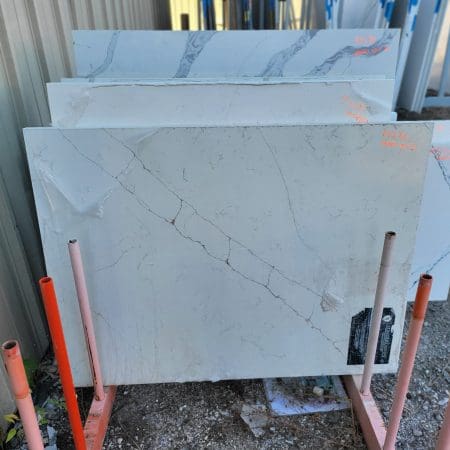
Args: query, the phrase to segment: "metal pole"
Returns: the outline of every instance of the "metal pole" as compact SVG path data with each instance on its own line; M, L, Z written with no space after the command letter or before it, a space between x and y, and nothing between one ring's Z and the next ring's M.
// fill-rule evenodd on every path
M31 392L29 387L25 370L20 350L19 343L14 340L5 342L2 346L3 358L5 366L10 382L11 388L23 427L27 443L27 448L31 450L43 450L44 447L35 410L31 396Z
M422 274L420 278L413 308L412 317L409 328L404 351L403 352L401 365L397 381L384 445L382 450L395 450L395 444L408 389L410 380L412 373L416 354L419 342L432 284L432 276L427 274Z
M265 0L261 0L259 6L259 29L262 30L263 30L265 26L264 23L264 15L265 13L264 9L265 5Z
M95 394L97 400L103 400L105 396L99 358L96 342L94 328L88 294L84 272L82 259L79 245L76 239L69 241L68 246L71 263L78 300L85 337L91 370Z
M384 3L386 3L382 0L378 0L378 4L376 14L374 25L374 28L380 28L381 23L383 15Z
M74 440L76 450L86 450L86 443L74 386L71 369L66 346L57 300L52 278L48 277L42 277L39 281L41 291L54 351L61 380L64 397L66 401L67 410Z
M197 14L198 30L202 30L202 0L198 0L197 5Z
M385 234L384 244L383 248L378 279L373 310L371 316L371 320L364 368L361 385L361 393L366 394L370 391L370 387L375 361L376 352L380 328L384 303L384 299L386 294L388 277L392 260L392 251L396 236L395 232L390 231Z
M435 450L446 450L450 449L450 399L449 399L444 418L441 428L437 445Z
M445 92L447 84L449 80L450 70L450 30L449 33L447 45L446 52L442 69L442 71L439 89L438 94L439 98L445 96Z
M420 6L421 0L418 0L414 3L410 2L411 7L410 7L404 22L401 35L398 59L397 62L393 100L393 104L394 110L396 105L408 57L411 43L414 31L418 11Z

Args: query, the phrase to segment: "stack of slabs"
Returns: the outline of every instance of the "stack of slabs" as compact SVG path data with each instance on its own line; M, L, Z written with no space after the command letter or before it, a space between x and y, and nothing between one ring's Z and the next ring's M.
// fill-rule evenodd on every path
M393 123L392 100L399 35L396 30L312 30L306 31L238 31L232 32L78 31L73 34L78 77L50 84L48 89L53 128L25 129L25 138L48 272L55 279L76 385L90 385L90 375L66 245L68 239L79 238L83 253L105 383L122 384L361 373L384 233L390 229L399 232L377 356L376 371L391 372L397 368L407 293L426 168L433 128L432 123Z

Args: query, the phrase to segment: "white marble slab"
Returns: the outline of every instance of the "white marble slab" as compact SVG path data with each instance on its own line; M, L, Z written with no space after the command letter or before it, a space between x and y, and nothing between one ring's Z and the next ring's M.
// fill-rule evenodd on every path
M114 384L360 373L362 365L347 365L351 318L372 305L384 232L391 229L399 232L387 305L396 313L390 363L377 365L377 371L390 372L396 370L405 306L405 298L416 231L426 160L430 148L432 125L418 122L381 125L341 125L274 127L106 129L74 129L38 128L25 130L26 145L48 272L55 280L76 385L90 385L90 376L66 246L67 239L78 238L82 245L105 383Z
M65 128L172 126L216 126L330 123L352 122L356 123L383 122L391 120L393 84L390 80L363 80L340 82L269 83L258 80L229 83L182 82L174 81L132 84L90 83L51 83L47 85L52 125Z
M450 280L450 236L449 232L450 216L450 121L435 121L431 152L429 156L429 160L425 183L421 213L418 229L416 247L413 262L409 293L409 299L413 300L416 292L418 276L424 272L432 274L434 278L430 299L440 301L448 299Z
M328 79L395 78L399 35L399 30L343 30L261 31L227 31L223 32L209 31L192 32L152 31L130 31L82 30L73 32L76 67L76 75L92 79L107 77L114 78L176 78L295 77Z

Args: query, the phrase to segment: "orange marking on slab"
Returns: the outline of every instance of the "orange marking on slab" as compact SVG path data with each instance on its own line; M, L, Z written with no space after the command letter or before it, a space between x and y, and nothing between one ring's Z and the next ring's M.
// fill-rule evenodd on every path
M416 144L412 143L398 143L398 147L401 149L406 149L411 151L415 151L417 148Z
M382 140L381 143L382 146L392 148L397 148L401 150L405 150L414 151L417 149L417 145L415 143L411 142L398 142L398 141L394 139L395 140Z
M368 54L368 50L366 49L358 49L354 51L353 56L359 56Z
M390 48L387 46L380 46L382 47L378 47L368 48L358 49L353 52L353 56L372 55L376 55L384 51L386 51Z
M409 136L406 132L402 131L392 130L386 129L382 132L383 137L388 137L395 140L400 140L407 141L409 140Z
M345 113L347 114L346 115L353 118L358 123L359 123L363 124L368 123L368 119L362 115L357 113L354 113L350 111L349 111Z
M445 161L450 160L450 148L434 147L429 151L435 156L437 160L441 161Z
M376 36L372 35L366 36L361 35L357 35L354 40L356 44L361 45L370 45L374 44L377 40Z

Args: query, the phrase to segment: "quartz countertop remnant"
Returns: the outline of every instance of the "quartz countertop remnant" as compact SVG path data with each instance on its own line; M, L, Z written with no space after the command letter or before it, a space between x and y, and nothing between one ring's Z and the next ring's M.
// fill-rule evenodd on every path
M267 78L292 77L310 79L354 79L371 78L394 79L398 52L399 30L391 29L341 29L337 30L310 30L288 31L271 30L251 31L142 31L79 30L73 32L74 49L76 64L76 75L94 80L100 78L213 78L258 77Z
M392 124L185 128L81 129L25 128L26 146L48 274L54 277L76 386L92 384L67 249L67 240L77 238L82 250L105 384L120 384L345 374L362 372L356 353L361 320L373 303L384 233L394 229L398 234L386 302L393 334L385 334L388 362L375 365L378 372L396 371L404 317L406 295L428 154L431 142L432 124L416 122Z

